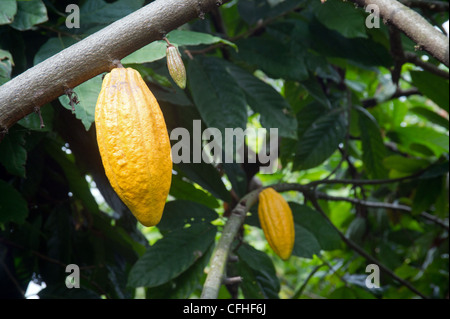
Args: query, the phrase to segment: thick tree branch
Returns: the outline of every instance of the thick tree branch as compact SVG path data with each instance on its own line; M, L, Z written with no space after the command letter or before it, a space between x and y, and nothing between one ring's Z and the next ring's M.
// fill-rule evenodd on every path
M22 73L0 87L0 141L9 128L19 120L43 105L63 95L66 89L73 88L97 75L108 71L114 67L113 61L121 59L151 42L159 40L170 31L210 11L217 6L228 1L206 0L157 0L106 27Z
M241 200L232 211L222 232L222 234L210 262L211 267L207 276L201 296L202 299L216 299L218 295L219 289L224 279L225 268L231 245L235 237L244 221L246 214L252 205L257 201L259 193L261 189L259 189L249 193L241 199Z
M447 66L449 66L449 42L447 37L441 32L437 30L419 14L406 6L395 0L350 0L353 2L363 7L371 4L376 5L379 9L380 14L383 18L385 23L393 25L404 33L417 44L417 48L425 50L438 60Z

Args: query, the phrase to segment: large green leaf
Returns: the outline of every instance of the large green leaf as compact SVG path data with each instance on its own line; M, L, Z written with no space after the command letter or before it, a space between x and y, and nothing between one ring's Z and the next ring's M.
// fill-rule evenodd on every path
M437 113L426 107L418 106L416 107L410 108L409 110L417 115L430 122L440 126L446 129L447 130L449 130L449 120L443 116Z
M320 213L308 206L290 202L289 204L293 213L295 225L299 226L308 231L316 240L320 246L320 249L325 250L333 250L341 247L341 239L338 233ZM300 249L302 244L297 242L297 237L295 245L299 245Z
M449 152L449 138L448 134L437 131L429 127L424 127L413 125L405 127L401 127L395 128L395 133L397 137L401 142L401 147L409 147L412 151L417 150L416 145L422 145L429 149L433 152L435 156L439 156L443 154Z
M220 207L218 200L213 196L205 191L186 181L178 175L172 175L172 181L170 191L170 195L180 200L188 200L202 204L213 209Z
M281 78L288 80L302 81L308 79L308 72L305 64L303 55L299 54L299 52L291 52L290 47L277 40L270 38L262 38L258 37L237 41L236 43L239 48L239 53L235 54L237 59L242 60L249 64L263 71L269 76L276 79Z
M360 132L363 154L363 162L369 176L375 179L380 179L387 176L387 171L383 164L383 160L386 155L386 147L384 146L383 139L381 135L381 131L374 117L369 112L362 108L357 107L358 117L358 121Z
M6 182L0 179L0 224L10 222L14 222L19 224L23 223L28 215L28 205L26 200L22 196L13 186Z
M315 255L320 255L321 247L316 237L310 231L296 223L294 224L295 232L295 241L292 253L292 255L305 258L311 258Z
M314 12L318 20L329 29L336 31L348 38L353 38L358 37L367 38L366 29L361 27L365 22L365 17L361 11L355 9L354 5L352 3L339 0L329 0L325 2L314 1L312 5L314 6Z
M271 86L244 70L231 63L224 63L224 65L245 93L247 102L252 109L261 116L260 120L263 127L267 129L274 128L278 128L279 136L296 139L297 120L292 114L291 107L283 97Z
M27 152L24 146L25 144L25 136L26 132L15 128L12 128L8 133L0 144L0 162L6 169L10 173L18 176L25 177L26 173L25 168L27 157Z
M443 183L442 182L442 177L434 177L436 178L424 179L420 180L419 182L413 198L412 209L412 214L419 214L424 211L428 210L433 203L435 203L441 191Z
M312 45L312 49L325 56L332 57L336 57L354 61L367 66L382 66L389 67L392 63L392 59L386 47L370 39L360 38L346 38L338 32L327 28L314 18L309 25L310 36L310 42Z
M205 254L214 241L217 229L210 224L205 223L201 223L182 230L171 232L158 241L146 251L144 255L138 260L131 270L128 279L128 286L133 287L154 287L165 283L181 274L197 261L201 256Z
M120 19L142 7L144 0L120 0L110 3L103 0L91 0L89 1L85 1L80 8L81 25L81 29L83 32L92 33L88 29L93 29L93 31L97 30Z
M440 107L448 112L449 110L449 81L442 78L429 72L419 71L410 71L412 81L414 86L416 86L423 94L429 98L434 102Z
M80 103L74 105L76 118L80 119L87 130L89 130L91 126L95 119L95 108L97 101L102 85L102 76L101 74L81 84L75 88L73 90L75 94L72 94L72 99L75 95ZM72 107L69 102L69 98L66 94L59 97L59 100L64 107L72 111Z
M238 263L234 266L237 271L237 275L241 276L243 280L240 286L246 299L257 299L266 298L274 299L279 298L278 295L280 288L280 283L276 275L275 269L271 259L264 253L255 249L249 245L244 243L238 248L237 253L239 259Z
M299 136L299 141L297 145L297 149L294 160L294 165L296 169L303 169L301 170L312 168L322 163L334 153L338 146L345 136L345 118L342 111L339 109L335 109L330 112L320 117L315 121L311 123L302 136Z
M11 23L13 20L13 18L17 11L17 4L16 0L4 0L0 2L0 25L7 24Z
M200 281L204 275L204 270L207 265L214 250L214 245L211 245L205 254L198 259L194 264L181 274L172 280L171 280L166 283L159 286L153 287L147 289L147 298L156 299L183 299L190 298L193 292L200 287Z
M17 1L17 13L14 17L14 20L11 24L12 27L20 31L27 30L31 29L34 25L42 23L48 20L46 8L42 0L31 0L27 1Z
M226 188L223 182L219 173L215 167L210 164L202 163L193 163L189 164L185 163L180 163L175 165L182 173L192 181L196 183L206 190L210 192L214 196L223 200L227 202L231 199L229 192Z
M72 159L71 161L61 148L61 147L52 141L48 141L45 146L46 149L49 154L60 166L63 171L68 183L70 190L77 198L81 200L86 210L92 213L98 213L99 211L98 205L90 190L90 186Z
M165 206L163 215L158 227L161 231L168 230L175 230L183 227L187 224L192 224L210 222L218 218L217 213L212 209L201 204L186 200L177 200L168 202Z
M247 114L245 96L238 84L228 73L221 62L216 58L207 58L197 57L189 62L187 70L188 81L195 104L207 126L219 129L222 133L222 139L224 139L225 128L246 128Z

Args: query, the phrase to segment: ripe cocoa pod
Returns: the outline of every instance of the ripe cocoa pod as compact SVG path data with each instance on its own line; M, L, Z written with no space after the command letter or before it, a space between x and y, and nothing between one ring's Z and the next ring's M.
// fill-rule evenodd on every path
M258 214L261 226L265 236L270 246L278 256L285 260L289 258L293 249L295 238L294 222L292 212L286 200L277 192L272 188L266 188L261 191L259 195Z
M184 64L180 55L177 48L172 45L168 45L166 51L167 64L169 72L172 78L177 85L183 90L186 86L186 72Z
M171 184L172 172L171 146L164 118L157 101L138 72L131 68L115 68L104 77L101 90L95 109L95 119L97 140L104 168L111 185L120 198L135 216L139 222L145 226L154 226L160 221Z

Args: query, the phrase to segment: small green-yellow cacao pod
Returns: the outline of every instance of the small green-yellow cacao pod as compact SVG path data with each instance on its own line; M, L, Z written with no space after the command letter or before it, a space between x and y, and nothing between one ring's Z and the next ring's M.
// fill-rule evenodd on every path
M292 212L286 200L277 192L272 188L266 188L260 192L259 197L258 214L261 226L265 236L270 246L276 254L284 260L288 259L291 255L293 249L295 238L294 222Z
M186 72L184 64L177 48L171 44L167 46L166 52L167 64L169 72L172 78L177 85L183 90L186 86Z

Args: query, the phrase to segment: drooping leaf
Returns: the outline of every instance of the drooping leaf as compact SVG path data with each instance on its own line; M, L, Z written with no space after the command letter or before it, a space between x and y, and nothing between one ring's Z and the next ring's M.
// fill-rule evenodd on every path
M163 215L158 227L161 231L168 230L175 230L183 227L187 224L192 225L198 223L206 223L210 222L218 217L217 213L213 210L203 205L187 200L176 200L174 201L169 201L165 206Z
M297 149L294 160L294 165L296 169L307 169L315 167L322 163L334 153L338 146L345 136L345 119L342 112L336 109L322 116L321 116L308 127L302 136L299 136L299 141L297 145Z
M375 179L380 179L387 176L387 172L383 164L383 160L386 155L386 149L384 145L379 126L373 116L368 112L365 109L357 107L358 115L358 122L360 130L361 139L363 154L363 162L369 176Z
M434 177L436 178L425 179L419 180L419 182L413 198L412 209L412 214L418 214L429 209L431 205L435 202L439 195L441 191L442 185L442 177Z
M27 1L17 1L17 12L11 25L14 28L21 31L28 30L34 26L34 25L42 23L48 20L46 8L44 4L41 0L31 0Z
M251 299L259 299L266 298L277 299L280 288L280 283L276 275L274 266L270 258L264 253L257 250L249 245L244 243L238 248L237 253L239 260L236 266L236 268L239 275L243 277L243 281L240 285L245 297Z
M25 143L25 136L26 132L15 128L11 129L0 144L0 162L6 169L10 173L18 176L25 177L26 173L25 168L27 157L27 152L24 147Z
M7 24L11 23L13 20L13 18L17 11L17 4L16 0L4 0L0 2L0 25Z
M263 71L269 76L275 79L282 78L287 80L302 81L308 79L308 72L304 61L304 57L297 52L292 52L288 46L277 40L270 38L261 38L257 37L239 41L236 42L239 48L239 53L235 54L236 58L245 62Z
M230 201L230 195L223 182L221 179L220 175L216 168L210 164L202 163L180 163L175 166L192 181L196 183L206 190L210 192L212 195L225 201Z
M300 226L309 231L316 239L320 246L320 249L325 250L332 250L337 249L341 247L341 239L337 231L331 226L329 222L320 215L320 213L306 205L301 205L296 203L290 202L289 204L292 210L295 224ZM297 239L296 244L297 246Z
M224 63L227 69L245 93L247 102L252 109L261 116L260 120L263 127L267 129L274 128L278 128L279 136L296 139L297 120L292 114L291 107L279 93L269 85L254 76L246 71L230 63Z
M419 106L411 108L409 110L414 113L428 121L429 121L446 129L449 130L449 120L443 116L442 116L428 108Z
M448 112L449 110L449 81L429 72L421 71L410 71L412 81L414 86L416 86L423 94L429 98L434 102L440 107Z
M395 128L395 133L402 143L401 147L406 147L414 151L421 150L413 146L418 145L422 145L432 151L435 156L439 156L444 153L449 153L449 138L448 134L437 131L429 127L423 127L414 125L410 125L406 127L401 127Z
M177 199L184 200L188 200L202 204L210 208L214 209L220 206L216 198L202 189L196 187L191 183L182 179L179 175L173 175L172 178L171 188L169 194Z
M200 223L179 231L169 233L150 247L131 269L128 280L128 286L133 287L154 287L165 283L181 274L191 266L203 255L207 252L208 248L213 244L216 233L216 228L210 224Z
M22 196L13 186L6 182L0 179L0 194L3 194L0 197L0 223L14 222L19 224L23 223L28 215L28 205L26 200Z
M246 128L246 122L247 116L245 96L238 84L228 73L222 64L215 58L206 58L196 57L196 59L190 61L187 68L188 76L188 84L192 93L195 104L201 115L208 127L218 128L222 133L222 139L224 136L225 128Z
M86 129L89 130L91 126L95 119L95 108L102 84L102 76L101 74L81 84L73 89L74 94L72 94L72 98L76 97L80 103L74 104L75 114L77 118L81 120ZM59 100L64 107L72 111L72 107L69 102L70 102L68 95L63 95L59 97Z
M318 20L328 28L336 31L348 38L354 38L358 37L363 38L368 38L364 28L360 28L365 23L365 18L359 10L356 10L352 3L338 0L329 0L323 3L318 1L313 2L314 12Z

